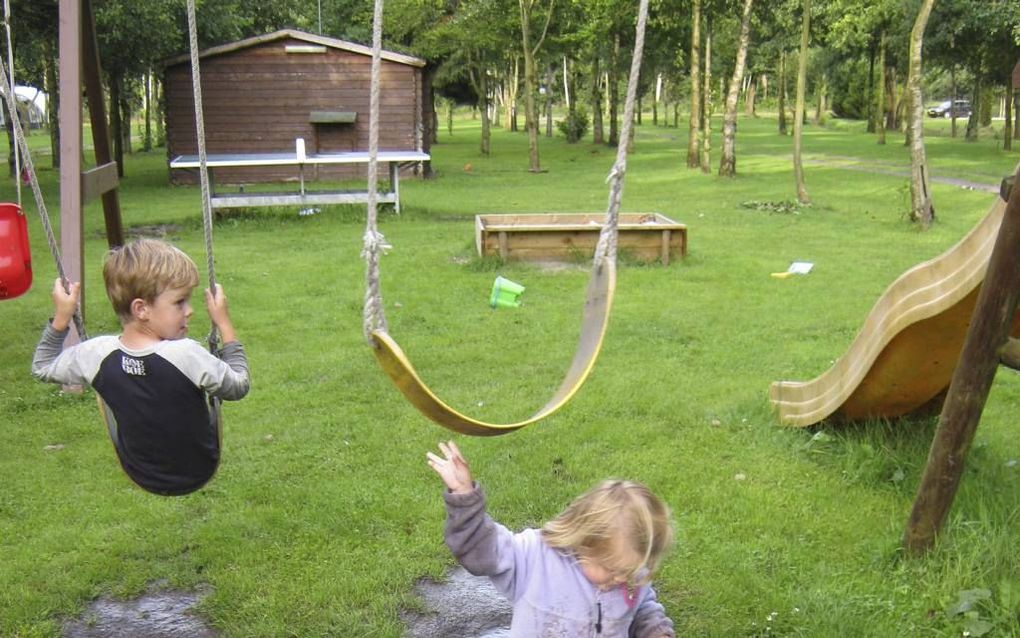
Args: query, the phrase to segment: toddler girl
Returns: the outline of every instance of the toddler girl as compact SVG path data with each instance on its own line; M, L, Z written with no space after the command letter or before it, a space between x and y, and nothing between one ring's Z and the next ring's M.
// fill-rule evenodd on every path
M458 561L472 574L489 576L496 587L514 603L510 635L514 638L611 638L662 638L675 636L672 625L649 582L673 539L668 507L644 486L630 481L606 480L583 494L539 530L531 529L515 534L486 515L484 492L472 479L467 463L453 441L438 444L442 456L428 452L428 464L439 474L448 489L445 495L447 513L445 541Z

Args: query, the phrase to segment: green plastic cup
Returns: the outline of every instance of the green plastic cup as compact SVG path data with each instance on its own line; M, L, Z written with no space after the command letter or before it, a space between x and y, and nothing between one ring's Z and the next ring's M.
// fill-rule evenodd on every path
M526 287L498 275L494 282L490 298L490 306L493 308L515 308L520 306L521 302L520 298Z

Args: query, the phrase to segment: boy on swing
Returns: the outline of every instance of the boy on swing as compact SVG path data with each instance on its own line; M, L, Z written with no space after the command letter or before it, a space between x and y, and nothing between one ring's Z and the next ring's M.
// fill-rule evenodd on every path
M217 283L215 292L204 291L209 315L224 341L218 358L186 335L191 314L190 295L200 281L195 263L179 249L161 240L141 239L110 251L104 261L103 274L107 295L122 324L122 334L96 337L61 351L78 303L80 284L72 283L67 292L58 278L53 287L54 316L43 332L33 359L32 374L40 380L68 385L90 384L101 398L110 433L122 466L131 479L147 491L164 495L181 495L197 490L214 475L220 457L218 411L207 403L206 395L238 401L248 393L250 382L247 360L229 317L226 295Z

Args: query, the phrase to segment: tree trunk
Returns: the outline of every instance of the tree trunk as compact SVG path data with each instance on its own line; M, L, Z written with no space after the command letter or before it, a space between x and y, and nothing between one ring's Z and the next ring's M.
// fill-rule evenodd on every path
M165 145L165 134L164 117L165 111L164 98L164 94L159 76L154 76L153 81L153 99L156 106L155 125L155 146L160 146Z
M478 80L479 108L481 115L481 130L480 151L483 156L489 156L491 149L491 132L490 121L488 77L485 68L480 68L478 72Z
M606 96L608 101L609 125L609 134L608 145L614 147L619 146L619 115L618 111L619 95L620 38L618 32L614 37L612 56L609 67Z
M1011 77L1006 80L1007 90L1005 100L1003 146L1003 150L1008 151L1012 150L1012 140L1013 136L1012 123L1012 98Z
M153 146L152 141L152 95L151 86L152 74L147 72L144 77L144 96L145 104L144 123L143 150L147 152L152 150Z
M568 60L566 56L563 56L563 74L562 78L564 101L569 112L574 113L574 106L571 99L570 88L570 81L568 70Z
M951 102L954 106L958 97L957 93L956 74L955 72L956 68L955 62L951 67L950 78L950 94ZM951 137L956 139L957 133L957 120L955 110L955 108L950 108L951 120Z
M700 168L703 173L710 173L710 169L712 98L711 53L712 36L711 29L706 25L703 88L703 99L702 116L700 136Z
M874 110L876 105L875 94L875 80L874 76L875 70L876 52L876 48L872 40L872 44L869 48L869 66L867 90L867 95L872 98L868 108L868 118L867 133L876 133L878 117Z
M778 92L778 130L780 134L785 136L787 133L786 108L786 95L787 91L786 76L786 53L784 49L780 55L779 73L780 77Z
M758 77L749 76L749 80L747 83L747 88L745 93L744 108L745 115L752 117L756 117L756 98L757 88L760 78Z
M592 124L594 144L602 144L604 140L604 131L601 86L601 72L598 53L594 51L592 63L591 92Z
M879 76L877 84L876 117L876 131L878 135L878 145L886 145L886 134L887 124L885 87L886 89L886 34L883 29L880 36L878 58L878 68Z
M931 196L923 134L924 115L922 93L922 61L923 37L934 0L923 0L920 10L911 33L908 83L909 93L911 140L911 220L920 223L926 230L934 218L935 212Z
M655 92L652 106L653 126L658 126L658 109L661 98L663 78L660 72L656 77Z
M545 27L535 43L532 43L531 26L531 19L532 11L537 0L519 0L521 15L522 39L522 49L525 65L525 126L528 134L529 150L529 172L541 172L538 142L539 117L537 103L538 80L537 75L537 55L542 45L552 14L552 4L555 0L550 0L549 11L547 15Z
M691 109L689 123L689 133L687 159L687 168L698 168L700 164L698 142L698 133L701 122L701 114L700 110L702 101L701 94L700 61L700 26L701 0L692 0L692 18L691 27L692 31L690 63Z
M899 130L901 122L901 101L898 97L897 93L898 85L897 72L895 67L885 68L886 84L885 91L887 100L886 125L886 130Z
M718 175L732 177L736 174L735 139L737 124L737 105L740 87L743 81L745 60L750 38L749 35L750 17L753 0L745 0L741 20L741 27L734 72L730 80L725 106L723 129L722 150ZM746 95L754 95L749 85ZM754 97L751 97L751 105Z
M122 125L123 145L125 153L129 155L133 154L133 146L131 140L132 133L131 129L132 117L133 114L128 96L129 90L122 90L120 104Z
M548 67L546 71L544 110L545 116L545 135L550 139L553 135L552 99L553 97L552 86L555 79L555 74L552 67Z
M60 92L57 88L57 58L52 44L48 39L44 45L46 52L46 94L51 97L46 102L46 115L50 122L50 162L54 169L60 169L60 119L59 115L60 101Z
M815 115L813 121L815 125L822 125L825 120L825 116L827 109L827 76L824 72L823 74L817 90L817 103Z
M803 0L803 8L802 27L798 60L798 70L794 119L793 161L798 201L802 204L810 204L810 198L807 191L804 176L802 160L802 136L805 107L807 50L809 42L810 22L810 10L811 0Z
M423 70L421 82L416 84L414 88L417 93L416 101L419 105L422 129L420 138L415 141L421 145L421 150L426 153L430 153L437 136L436 101L434 88L435 66L427 65ZM421 174L424 179L429 179L435 176L431 160L421 164Z
M1014 139L1020 140L1020 86L1013 86L1013 97L1012 95L1013 103L1014 116L1013 131Z
M110 135L113 145L113 159L117 165L118 177L124 177L124 154L120 103L121 97L121 78L116 74L111 74L109 78L109 111Z
M977 75L974 80L974 88L971 107L972 111L967 123L965 134L965 140L972 142L977 141L978 137L978 126L980 115L982 101L983 87L983 82L981 76Z

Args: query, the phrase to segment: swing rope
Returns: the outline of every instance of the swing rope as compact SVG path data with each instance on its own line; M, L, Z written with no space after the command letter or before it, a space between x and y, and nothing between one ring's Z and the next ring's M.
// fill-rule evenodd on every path
M21 149L21 156L23 163L23 170L27 172L39 215L56 268L59 277L66 292L70 291L70 283L67 278L63 266L58 244L53 231L32 159L16 108L13 94L6 101L17 147ZM81 316L80 303L72 318L76 330L82 342L88 339L84 324ZM0 61L0 83L5 87L10 86L4 66Z
M10 23L11 19L10 0L4 0L4 23L6 38L8 67L10 70L9 85L5 82L5 86L9 86L10 94L11 99L16 102L16 85L14 71L13 43ZM22 203L21 169L20 151L15 144L13 156L14 161L17 203L20 208Z
M213 224L211 204L211 191L207 163L206 141L204 123L199 62L195 0L187 0L187 13L189 36L189 44L197 138L203 217L203 225L209 288L214 295L216 291L216 280L214 266L212 231ZM214 323L207 338L210 351L215 353L218 345L218 332Z
M367 261L366 274L366 290L363 311L363 328L365 337L369 344L374 344L373 333L377 331L388 332L381 293L380 276L380 253L387 245L383 236L379 231L377 222L378 204L378 156L380 81L383 0L376 0L374 5L372 39L372 51L369 120L369 159L367 172L368 192L366 231L364 235L362 257Z
M381 47L382 0L375 0L370 108L369 199L363 254L367 263L364 331L380 365L409 402L427 417L445 427L464 434L486 436L503 434L544 419L564 405L579 389L594 366L605 334L615 288L618 227L618 218L625 174L627 146L631 136L649 0L640 0L634 50L628 84L621 143L618 147L616 160L607 177L610 188L607 214L598 239L586 296L579 344L567 373L553 397L531 417L515 423L499 424L483 422L460 413L442 401L425 385L398 344L388 335L382 313L382 302L379 281L379 251L386 246L378 231L375 192L375 166L377 162L379 66Z

